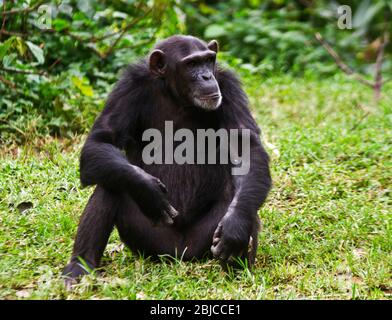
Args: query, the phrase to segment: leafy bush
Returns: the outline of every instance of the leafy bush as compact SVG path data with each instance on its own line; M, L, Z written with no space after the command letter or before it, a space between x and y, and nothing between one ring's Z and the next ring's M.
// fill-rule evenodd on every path
M345 1L353 10L353 30L340 30L337 26L337 1L239 0L218 1L144 0L51 0L0 0L0 133L0 143L8 143L15 140L20 143L26 142L34 136L47 134L67 136L83 131L90 126L121 70L129 63L147 52L156 39L179 33L188 33L208 39L217 38L221 44L220 60L242 71L244 75L259 73L266 75L283 72L310 77L333 74L338 70L335 63L313 36L320 31L349 65L372 77L381 35L392 30L392 5L390 0L377 0ZM384 74L392 72L390 56L392 47L390 42L385 49Z
M330 57L316 40L314 36L316 32L321 32L327 40L333 43L342 55L350 64L363 69L369 73L374 70L366 64L374 61L374 42L381 36L383 31L392 29L391 17L392 7L391 2L386 0L376 1L363 0L359 1L346 1L340 4L350 5L353 14L352 25L353 29L343 30L339 29L337 24L339 3L328 1L289 1L281 0L267 1L253 0L249 1L239 0L227 1L192 1L185 6L188 30L192 33L204 33L205 38L215 38L219 39L223 49L233 55L241 59L243 64L254 72L291 72L295 74L301 74L308 72L319 74L330 74L336 72L337 68ZM390 64L386 63L384 67L387 71L392 69ZM391 53L391 45L386 50Z
M20 142L28 140L32 133L66 135L85 130L102 106L107 94L122 68L141 54L145 54L157 37L165 37L181 29L173 0L139 1L127 1L123 0L109 1L84 0L74 1L1 1L3 9L0 36L0 137L2 144L14 137Z

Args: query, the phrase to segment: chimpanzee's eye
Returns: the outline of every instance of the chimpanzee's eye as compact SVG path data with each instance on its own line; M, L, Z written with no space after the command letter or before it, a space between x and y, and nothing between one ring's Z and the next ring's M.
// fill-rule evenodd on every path
M213 57L209 57L208 59L207 57L206 63L209 65L214 65L215 63L215 58Z
M189 68L193 68L197 66L197 61L193 60L191 62L190 60L187 64L187 65Z

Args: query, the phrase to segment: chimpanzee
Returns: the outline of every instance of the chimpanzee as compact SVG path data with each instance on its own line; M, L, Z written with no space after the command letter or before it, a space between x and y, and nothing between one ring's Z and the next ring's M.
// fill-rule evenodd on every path
M234 74L217 66L216 59L219 44L214 40L208 43L192 36L175 35L158 43L148 57L128 67L110 95L104 109L95 122L81 153L80 164L81 185L97 185L81 217L71 259L62 273L71 281L93 269L98 267L112 229L115 225L123 242L134 251L155 257L162 253L187 259L207 257L211 254L225 264L237 257L245 257L250 265L254 262L256 251L259 226L258 210L266 198L271 186L269 167L269 158L260 141L260 131L248 108L247 97ZM237 164L159 163L145 163L142 156L143 148L147 145L142 133L150 127L163 133L166 121L172 121L175 130L185 128L195 132L200 129L248 129L250 145L248 158L249 170L246 175L233 175L231 168Z

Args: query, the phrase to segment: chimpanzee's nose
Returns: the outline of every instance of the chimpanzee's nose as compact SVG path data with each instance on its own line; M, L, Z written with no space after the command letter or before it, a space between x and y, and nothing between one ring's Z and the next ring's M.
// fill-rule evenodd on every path
M212 76L212 74L210 73L206 73L202 75L203 80L207 81L210 80L211 80Z

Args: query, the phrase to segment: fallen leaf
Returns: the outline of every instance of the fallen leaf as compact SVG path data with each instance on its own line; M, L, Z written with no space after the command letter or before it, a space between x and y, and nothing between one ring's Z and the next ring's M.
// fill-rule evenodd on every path
M146 297L146 295L142 292L140 292L136 294L136 299L140 300L144 300Z
M25 290L21 290L16 292L16 296L20 298L29 298L31 295L29 291Z
M359 248L357 248L353 250L353 254L356 259L359 259L366 255L366 253L365 249Z

